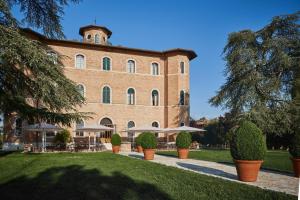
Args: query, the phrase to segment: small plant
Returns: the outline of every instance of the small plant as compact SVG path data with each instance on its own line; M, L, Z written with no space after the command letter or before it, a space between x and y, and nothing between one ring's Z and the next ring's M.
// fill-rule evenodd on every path
M148 132L144 132L141 138L141 146L145 149L155 149L157 147L157 143L156 138L153 133Z
M56 134L54 140L55 143L61 146L66 147L67 143L70 142L71 138L71 136L69 130L65 129L61 131Z
M112 135L111 140L111 144L114 146L120 146L121 144L121 138L119 134L117 133L116 133Z
M137 146L141 146L142 138L142 137L144 133L142 133L138 135L136 139L136 144Z
M300 134L298 133L296 133L292 138L291 143L289 147L289 151L293 158L300 158Z
M176 140L176 144L177 148L188 149L190 146L192 141L191 136L192 135L188 132L182 131L184 132L180 132L177 137Z
M230 150L232 157L236 160L263 160L266 153L266 144L265 139L261 130L253 123L249 121L242 121L239 126L239 127L235 129L230 139Z

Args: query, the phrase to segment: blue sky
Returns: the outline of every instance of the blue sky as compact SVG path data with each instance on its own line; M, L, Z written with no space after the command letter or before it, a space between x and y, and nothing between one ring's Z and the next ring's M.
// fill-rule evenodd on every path
M225 68L225 64L222 54L229 33L246 29L256 30L261 28L269 22L270 22L273 16L293 13L300 10L300 0L228 0L224 1L220 0L153 0L149 1L143 0L84 0L78 4L72 4L65 8L65 14L62 23L66 37L69 39L81 39L78 33L79 27L89 24L93 24L96 17L97 24L108 27L113 33L110 40L113 45L118 45L156 50L162 50L179 47L193 49L199 56L191 62L191 117L196 118L204 117L213 118L226 112L220 108L211 107L207 100L214 95L219 88L225 81L223 74ZM12 13L20 19L20 15L15 7Z

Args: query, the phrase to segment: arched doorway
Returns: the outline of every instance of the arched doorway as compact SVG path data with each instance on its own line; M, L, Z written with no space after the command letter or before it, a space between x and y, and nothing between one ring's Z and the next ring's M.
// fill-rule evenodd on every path
M109 143L110 141L110 139L112 135L113 131L104 131L100 133L100 138L102 139L100 139L102 143ZM114 126L112 120L110 118L104 117L106 118L102 118L100 122L100 125L104 125L105 126L114 128Z

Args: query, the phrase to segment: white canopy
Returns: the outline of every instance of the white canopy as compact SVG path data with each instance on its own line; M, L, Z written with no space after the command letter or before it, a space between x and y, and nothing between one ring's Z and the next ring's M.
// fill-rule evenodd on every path
M114 130L114 128L109 127L102 125L88 125L83 127L77 128L76 127L76 131L83 131L92 132L107 131Z
M135 127L129 128L126 130L124 131L129 132L162 132L165 130L160 128L149 126L144 126L142 127Z
M48 131L57 131L62 130L62 128L52 124L44 123L36 123L38 124L29 125L25 127L24 126L24 130L29 131L41 132Z
M178 133L182 131L191 132L196 132L205 131L207 130L192 127L186 126L182 126L180 127L172 128L168 128L164 129L164 131L162 132L169 133Z

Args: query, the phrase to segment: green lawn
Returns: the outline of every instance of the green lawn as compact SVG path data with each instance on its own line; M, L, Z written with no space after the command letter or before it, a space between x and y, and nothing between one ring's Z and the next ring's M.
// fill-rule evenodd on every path
M296 197L280 193L264 190L251 186L224 180L154 163L146 161L113 154L108 152L101 153L71 153L49 154L25 154L17 153L6 155L1 154L0 161L0 189L1 199L28 199L32 200L39 199L54 200L61 199L65 200L70 199L74 200L79 199L141 199L145 200L156 199L186 199L190 200L195 199L261 199L296 199Z
M262 167L266 169L271 169L286 172L292 172L292 166L289 153L285 151L268 151L267 153L263 164ZM202 150L200 151L190 151L189 156L189 158L202 160L218 162L233 163L233 161L229 150ZM175 151L163 151L161 152L157 152L157 154L173 156L177 156L177 152Z

